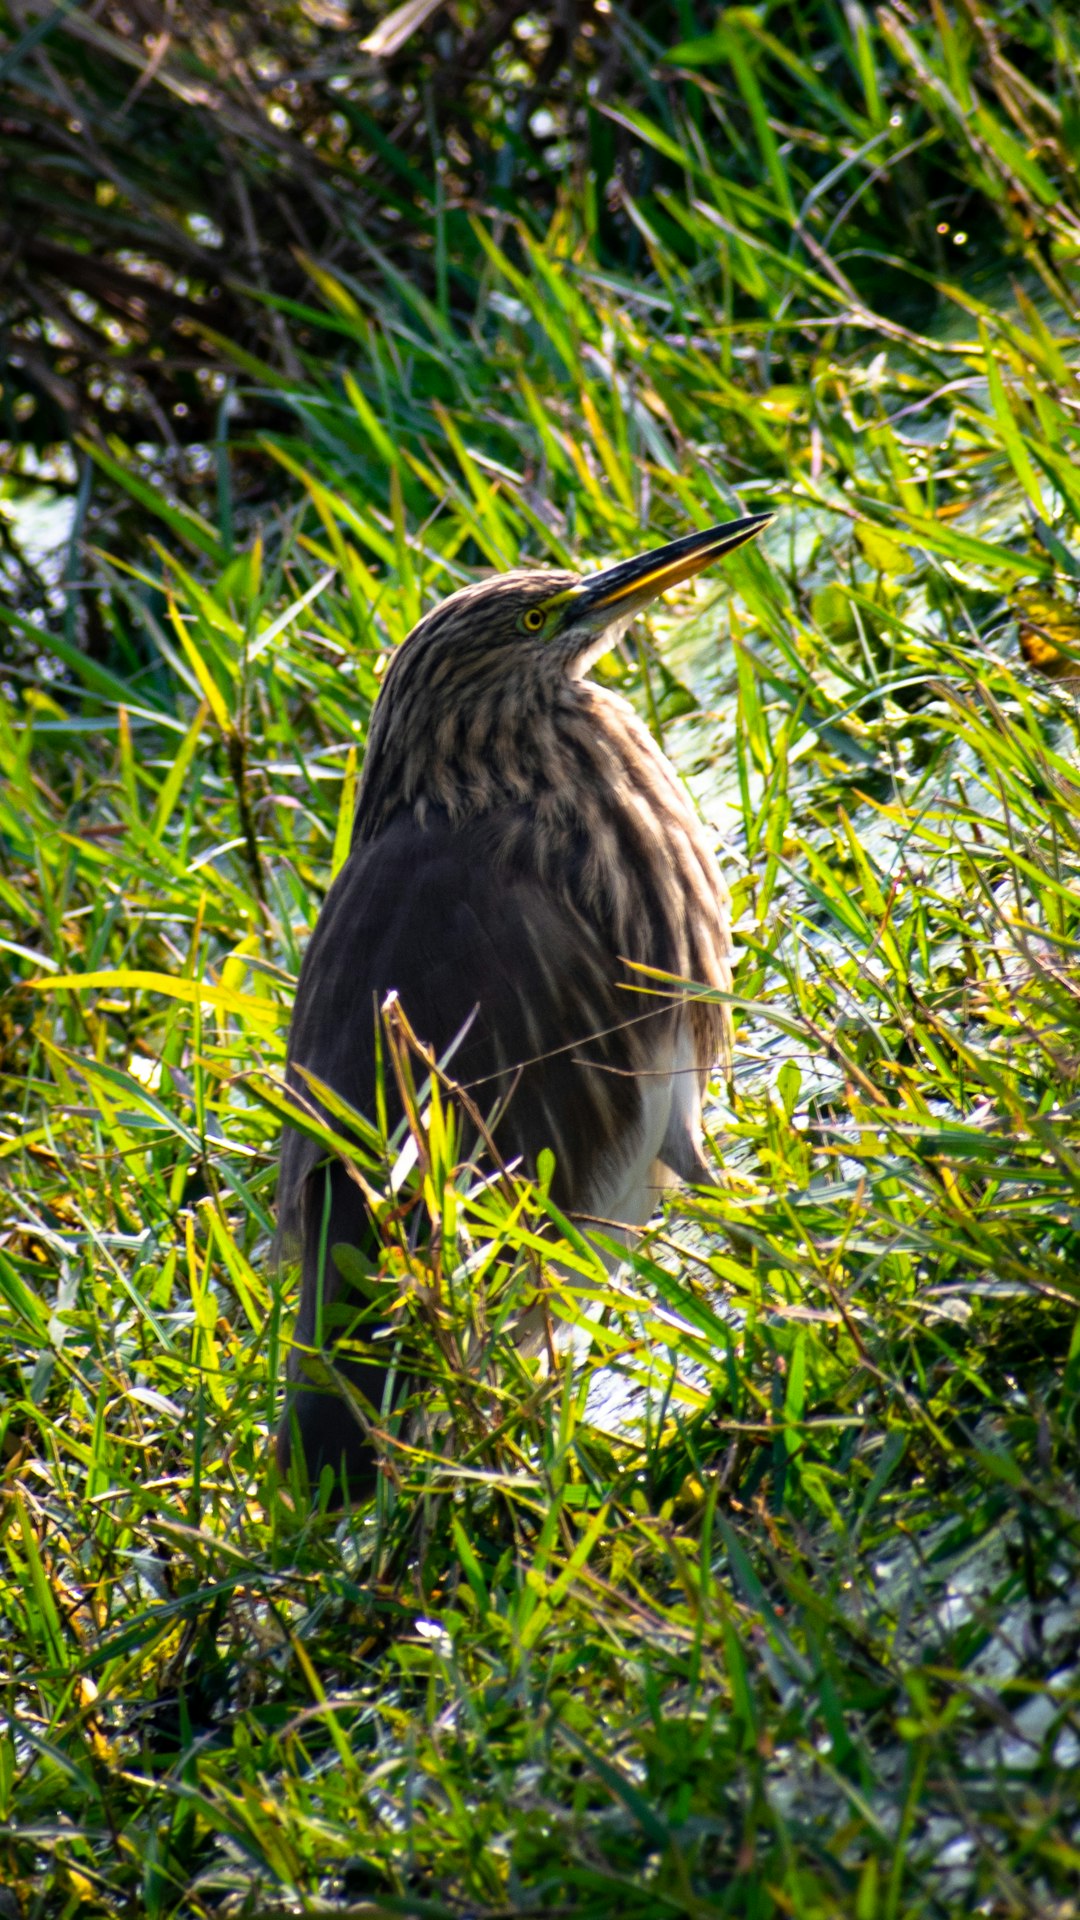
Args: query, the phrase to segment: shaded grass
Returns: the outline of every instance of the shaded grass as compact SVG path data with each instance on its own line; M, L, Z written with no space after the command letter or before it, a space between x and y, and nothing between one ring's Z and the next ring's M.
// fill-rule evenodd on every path
M967 15L915 40L899 15L847 13L865 110L744 17L676 55L686 79L640 135L673 148L687 187L632 207L650 267L631 278L597 261L586 209L569 199L541 243L523 222L476 222L475 305L466 325L388 267L366 284L314 262L304 324L346 345L347 374L310 361L306 386L234 353L239 373L291 409L291 426L267 440L292 506L250 538L134 480L159 536L138 569L99 556L98 605L116 640L106 665L41 637L67 677L13 684L0 738L6 934L3 1327L8 1730L0 1741L0 1813L8 1874L40 1914L294 1912L895 1915L1065 1912L1076 1880L1078 1253L1076 621L1074 198L1048 108L997 66ZM292 1279L271 1272L275 1081L298 956L348 832L354 776L383 657L429 601L484 564L600 557L767 500L785 509L767 543L682 599L601 668L635 697L723 829L740 936L735 1073L713 1108L717 1185L680 1198L614 1282L572 1229L559 1274L535 1268L544 1194L474 1188L435 1098L409 1168L376 1140L368 1171L387 1191L382 1287L401 1302L403 1345L435 1416L424 1444L398 1444L375 1511L334 1524L277 1486L266 1455ZM934 275L912 247L882 264L870 182L848 212L851 141L890 121L899 101L980 205L990 277ZM590 1353L542 1372L516 1355L505 1324L538 1291L593 1336ZM736 190L710 157L714 86L739 94L756 186ZM841 175L807 207L799 154L819 142ZM417 1217L433 1229L429 1259L408 1250ZM784 85L798 134L761 95Z

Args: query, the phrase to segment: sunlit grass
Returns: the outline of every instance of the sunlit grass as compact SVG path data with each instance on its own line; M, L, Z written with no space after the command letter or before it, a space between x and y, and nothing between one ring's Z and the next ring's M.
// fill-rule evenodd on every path
M313 262L310 305L281 307L315 336L270 449L281 470L281 517L210 524L134 477L129 450L98 454L148 517L141 567L96 556L107 662L34 632L65 678L13 680L0 720L5 1086L2 1320L7 1731L0 1738L4 1869L33 1912L727 1915L1065 1914L1076 1880L1080 1128L1080 778L1076 770L1076 196L1053 102L942 13L935 32L845 11L845 85L744 14L670 56L682 79L633 125L685 178L625 206L646 251L635 277L596 259L586 200L570 193L551 233L478 217L454 268L455 308L385 271L361 286ZM780 509L766 542L666 609L600 669L629 690L723 827L740 943L734 1069L710 1111L717 1184L680 1197L614 1280L570 1225L554 1267L545 1194L481 1187L457 1164L440 1105L417 1131L418 1167L386 1210L383 1277L427 1423L400 1424L375 1508L335 1521L277 1484L269 1454L294 1283L271 1259L277 1083L298 956L347 842L355 775L384 656L431 601L477 570L517 559L590 562L764 503ZM919 252L917 225L885 242L869 141L890 166L955 184L996 282ZM545 1368L521 1359L507 1329L537 1292L582 1338ZM385 1187L398 1144L372 1143L368 1176ZM716 163L736 100L739 167ZM430 1224L422 1260L401 1226L407 1209ZM282 386L236 350L240 378Z

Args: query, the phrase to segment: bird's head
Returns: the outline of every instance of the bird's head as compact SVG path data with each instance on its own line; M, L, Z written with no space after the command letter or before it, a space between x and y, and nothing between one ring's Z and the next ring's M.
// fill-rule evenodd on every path
M421 662L434 673L442 660L452 661L454 684L462 687L471 666L494 661L508 678L525 669L525 660L544 663L545 674L579 676L620 637L634 616L653 600L755 537L773 517L763 512L694 533L586 577L566 571L516 569L460 589L427 615L408 636L394 662L411 673Z

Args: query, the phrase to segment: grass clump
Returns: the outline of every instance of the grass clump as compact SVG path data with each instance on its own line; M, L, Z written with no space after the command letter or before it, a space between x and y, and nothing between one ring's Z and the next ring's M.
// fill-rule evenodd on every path
M166 492L121 443L97 453L148 523L143 555L97 554L93 603L109 646L81 652L63 618L23 625L0 716L5 1108L0 1296L5 1549L0 1824L3 1870L29 1914L546 1913L660 1915L1066 1915L1077 1878L1080 1059L1078 814L1075 190L1067 165L1069 22L1031 8L1008 41L967 10L929 22L847 8L829 55L747 12L639 55L651 96L611 107L664 166L620 203L641 251L617 264L581 192L556 197L548 225L489 209L446 254L450 302L384 255L364 280L325 261L275 308L310 341L291 380L238 340L219 347L272 418L259 452L285 503L256 532L219 474L200 503ZM292 1286L270 1263L278 1072L298 956L347 839L356 772L383 658L428 603L481 565L599 558L766 501L783 509L762 553L745 551L606 662L678 761L725 842L740 936L735 1071L712 1108L717 1184L679 1198L614 1281L578 1235L537 1281L544 1194L469 1189L436 1098L387 1217L385 1263L432 1414L366 1515L310 1514L276 1483L267 1455ZM504 1331L511 1303L541 1285L592 1335L588 1354L542 1373L523 1364ZM387 1190L400 1143L373 1142L371 1171ZM433 1252L417 1264L404 1228L424 1214Z

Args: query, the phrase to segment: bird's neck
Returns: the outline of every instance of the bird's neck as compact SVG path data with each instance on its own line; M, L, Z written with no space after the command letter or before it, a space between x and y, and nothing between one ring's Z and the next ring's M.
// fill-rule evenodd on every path
M507 686L504 673L488 687L478 684L468 707L440 708L429 684L410 728L407 696L384 706L386 687L375 712L357 810L355 841L372 842L393 818L410 811L419 829L461 832L470 843L469 857L481 857L502 870L508 885L523 877L561 896L599 934L612 954L725 989L730 985L727 895L708 837L664 756L625 699L583 678ZM722 1019L718 1009L703 1008L702 1020Z
M477 672L471 679L469 701L462 703L458 689L447 699L436 674L415 686L408 675L384 686L374 712L359 793L354 835L361 842L372 840L401 811L411 811L421 828L432 813L459 829L487 814L541 802L554 785L565 793L574 783L567 733L600 690L583 681L564 679L554 682L525 663L509 681L501 663L495 663L489 677Z

